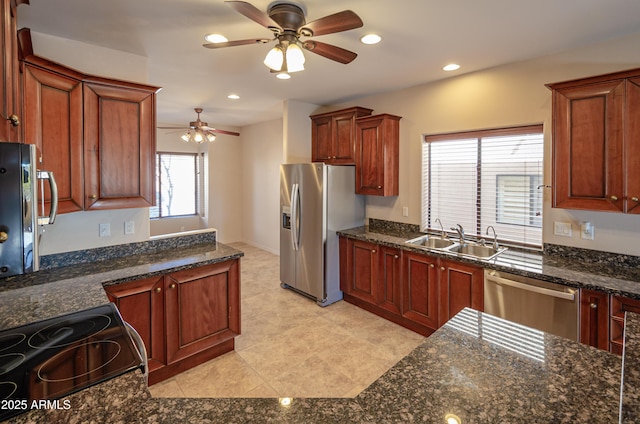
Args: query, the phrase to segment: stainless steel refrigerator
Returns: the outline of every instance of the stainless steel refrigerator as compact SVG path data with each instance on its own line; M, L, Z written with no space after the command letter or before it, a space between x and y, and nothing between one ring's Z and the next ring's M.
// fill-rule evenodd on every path
M355 168L351 166L333 166L320 163L306 163L304 164L282 164L280 170L281 179L280 190L281 207L280 212L280 272L281 286L303 294L315 300L319 306L326 306L342 299L339 283L339 251L336 231L363 225L365 214L364 196L355 194Z

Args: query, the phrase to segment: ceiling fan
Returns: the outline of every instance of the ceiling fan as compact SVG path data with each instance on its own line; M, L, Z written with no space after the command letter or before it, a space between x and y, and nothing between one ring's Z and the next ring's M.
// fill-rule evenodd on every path
M191 121L188 128L182 127L158 127L158 129L187 130L181 137L182 140L186 142L191 142L202 143L205 141L213 142L216 138L216 134L222 134L235 136L239 136L239 133L230 131L213 128L208 126L208 123L200 120L200 114L204 110L201 108L193 108L197 114L197 118L196 121Z
M313 40L300 41L300 38L324 35L340 32L362 27L363 23L359 16L351 10L346 10L306 23L305 11L302 6L291 2L281 1L272 2L265 13L246 1L224 1L231 7L239 13L274 32L275 38L259 38L203 44L204 47L214 49L219 48L253 44L263 44L273 41L277 41L277 45L269 51L264 62L272 71L284 75L304 69L304 60L303 49L340 63L347 64L354 60L358 55L354 52L332 45Z

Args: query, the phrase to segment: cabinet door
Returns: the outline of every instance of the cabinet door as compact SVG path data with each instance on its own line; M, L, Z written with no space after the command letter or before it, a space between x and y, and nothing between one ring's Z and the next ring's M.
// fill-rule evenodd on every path
M140 335L145 345L149 362L149 370L153 371L163 366L166 362L165 350L164 305L164 279L161 275L118 285L106 286L105 290L110 300L115 303L124 320L133 326Z
M37 145L41 160L38 168L54 172L58 188L59 203L58 212L63 213L79 211L83 210L83 178L82 133L83 129L82 118L82 85L79 80L26 63L24 67L24 91L25 113L23 122L26 142ZM50 193L48 185L45 185L45 202L50 203Z
M22 131L20 126L13 123L6 118L15 115L22 121L21 112L22 105L20 91L18 64L17 21L16 10L18 4L22 4L25 0L0 0L0 11L1 15L0 28L0 43L2 50L0 58L0 141L18 142L22 140Z
M399 155L399 117L388 115L377 115L356 120L356 193L361 194L387 196L397 196L399 189L399 171L398 167Z
M636 313L640 313L640 300L632 299L614 295L611 296L610 309L610 325L609 329L610 333L610 351L613 353L622 354L624 339L624 316L627 311Z
M320 116L322 117L312 118L312 162L331 162L333 155L332 130L332 120L330 116Z
M626 176L627 191L626 194L626 213L640 214L640 78L627 79L626 110L627 115L625 120Z
M114 209L152 206L155 201L155 93L123 86L89 83L84 83L84 149L85 181L85 210Z
M345 292L350 295L375 305L377 302L378 260L379 256L378 247L376 244L358 240L348 240L347 247L347 270L348 274L346 280Z
M380 267L378 281L378 300L379 306L393 313L401 315L401 287L402 283L401 276L402 265L401 254L401 250L388 247L380 247Z
M465 307L470 307L480 311L484 311L484 300L483 296L484 278L484 272L482 268L467 264L452 261L440 260L440 267L439 265L440 277L439 281L440 289L439 326L445 323Z
M580 289L580 342L604 350L609 350L609 295L605 293L586 289Z
M620 212L624 210L623 113L624 106L625 80L612 81L556 90L553 94L553 124L554 128L553 145L553 185L554 189L553 206L559 208L596 210Z
M355 152L355 112L349 112L335 115L332 119L332 127L333 153L332 164L351 165L355 164L354 154Z
M403 304L402 307L402 315L409 320L434 330L438 328L438 282L437 259L429 256L408 252L404 252L403 257L403 265L402 276L403 280L402 293Z
M167 349L167 360L170 364L198 353L225 341L233 340L240 332L240 267L238 259L173 273L165 277L165 294Z

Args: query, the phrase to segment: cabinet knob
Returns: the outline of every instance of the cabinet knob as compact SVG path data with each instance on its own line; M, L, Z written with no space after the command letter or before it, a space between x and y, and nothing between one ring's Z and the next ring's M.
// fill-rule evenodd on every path
M0 243L3 243L7 241L8 239L8 234L6 232L2 231L0 231Z
M90 194L89 199L93 200L97 199L98 196L95 194L92 195L91 196Z
M632 201L637 202L639 201L639 198L635 196L631 198Z
M443 271L445 271L445 267L441 267L439 268Z
M612 195L611 197L610 195L610 199L615 202L616 200L617 202L618 198L616 195Z
M18 116L14 114L11 114L7 119L11 124L14 127L16 127L20 125L20 121Z
M377 189L382 189L382 187L383 186L379 185L378 184Z
M336 159L337 157L338 156L333 156L332 159Z
M430 267L433 268L436 266L433 264L429 264Z
M598 305L595 303L590 303L589 307L592 309L597 309Z
M160 293L162 290L162 288L161 287L157 287L156 289L155 287L155 291L156 293Z
M398 259L399 257L399 255L394 255L394 259Z
M376 253L376 249L374 249L370 252L373 253L375 254Z
M176 288L176 284L174 283L172 283L169 287L170 289L174 289Z

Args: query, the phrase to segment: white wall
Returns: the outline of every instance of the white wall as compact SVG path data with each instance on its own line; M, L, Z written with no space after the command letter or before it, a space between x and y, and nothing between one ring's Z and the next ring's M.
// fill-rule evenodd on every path
M284 122L283 153L283 159L282 163L305 163L311 161L311 121L309 117L320 106L293 100L286 100L284 104L283 118Z
M333 108L357 105L374 109L374 113L389 113L402 116L400 123L400 196L387 198L367 196L367 217L419 224L420 220L421 143L424 134L432 134L538 123L544 123L545 141L545 184L551 184L551 94L544 84L640 67L640 33L630 36L587 47L534 60L512 64L390 93L362 98ZM606 213L551 209L551 192L548 188L545 193L544 216L544 242L621 253L640 255L640 216ZM579 239L578 223L587 219L595 224L595 240L589 241ZM553 221L571 222L574 226L573 238L553 236ZM402 206L409 206L409 217L402 217Z
M253 125L242 127L243 146L242 151L242 165L243 179L242 192L243 196L242 213L242 224L243 240L248 243L279 255L279 188L280 180L279 166L282 162L283 152L283 120L274 120Z
M149 221L147 208L111 211L93 211L59 215L54 225L46 227L41 239L40 250L42 255L146 240L149 236ZM139 56L31 31L35 54L85 73L143 83L147 83L147 58ZM99 237L99 223L109 223L111 228L111 237ZM136 231L134 235L124 235L124 221L134 221Z

